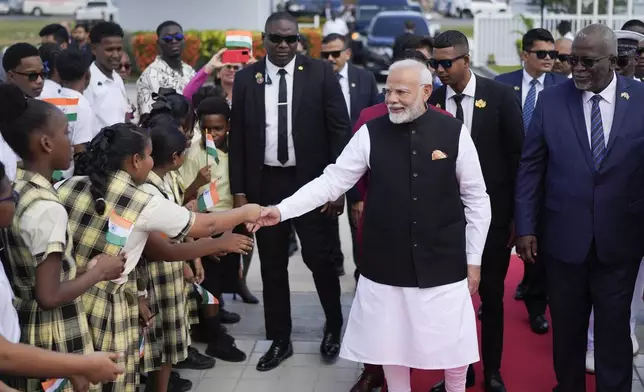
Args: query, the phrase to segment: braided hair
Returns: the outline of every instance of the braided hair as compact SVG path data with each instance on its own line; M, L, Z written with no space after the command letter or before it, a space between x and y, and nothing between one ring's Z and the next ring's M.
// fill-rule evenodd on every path
M119 123L102 129L89 144L86 151L79 155L75 168L75 175L87 175L91 183L90 191L94 200L95 211L100 215L104 215L106 206L104 198L106 194L108 185L108 175L120 170L125 159L137 154L144 155L146 146L150 143L150 137L148 131L133 124L125 123Z
M59 110L53 105L43 101L26 97L20 88L12 84L0 84L0 131L4 139L14 152L24 160L28 160L32 158L32 154L29 148L29 141L34 132L46 130L47 123L51 115Z

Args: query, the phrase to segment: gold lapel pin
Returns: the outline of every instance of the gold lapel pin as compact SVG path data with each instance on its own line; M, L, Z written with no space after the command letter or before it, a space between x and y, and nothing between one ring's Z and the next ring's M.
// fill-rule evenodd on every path
M629 94L627 92L623 92L622 94L621 92L621 97L627 100L630 98Z
M475 106L478 108L485 108L487 104L485 100L480 99L476 101L475 102Z

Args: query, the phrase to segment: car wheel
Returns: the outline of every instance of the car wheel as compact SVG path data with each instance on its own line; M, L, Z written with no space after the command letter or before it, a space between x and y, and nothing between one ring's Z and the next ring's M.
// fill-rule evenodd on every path
M32 10L32 15L38 17L43 16L43 12L41 8L37 7Z

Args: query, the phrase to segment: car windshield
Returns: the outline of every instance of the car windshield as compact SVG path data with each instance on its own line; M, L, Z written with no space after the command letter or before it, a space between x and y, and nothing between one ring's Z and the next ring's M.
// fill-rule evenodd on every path
M404 26L405 22L410 21L414 22L416 27L415 35L430 36L427 25L424 20L414 17L397 16L393 17L386 17L378 17L375 22L371 31L371 35L378 36L389 36L396 37L404 33Z

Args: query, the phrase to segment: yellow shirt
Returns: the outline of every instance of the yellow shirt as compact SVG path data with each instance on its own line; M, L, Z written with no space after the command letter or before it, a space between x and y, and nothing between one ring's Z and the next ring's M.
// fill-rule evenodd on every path
M214 157L207 155L205 148L202 148L201 140L197 143L193 142L186 155L185 162L179 170L179 173L183 181L184 190L196 179L200 169L208 165L210 166L211 181L215 183L217 192L219 196L219 200L214 207L209 209L210 212L215 211L226 211L233 208L233 197L230 189L229 174L228 154L219 149L217 151L219 163L216 163ZM198 196L206 189L207 185L203 185L199 190Z

